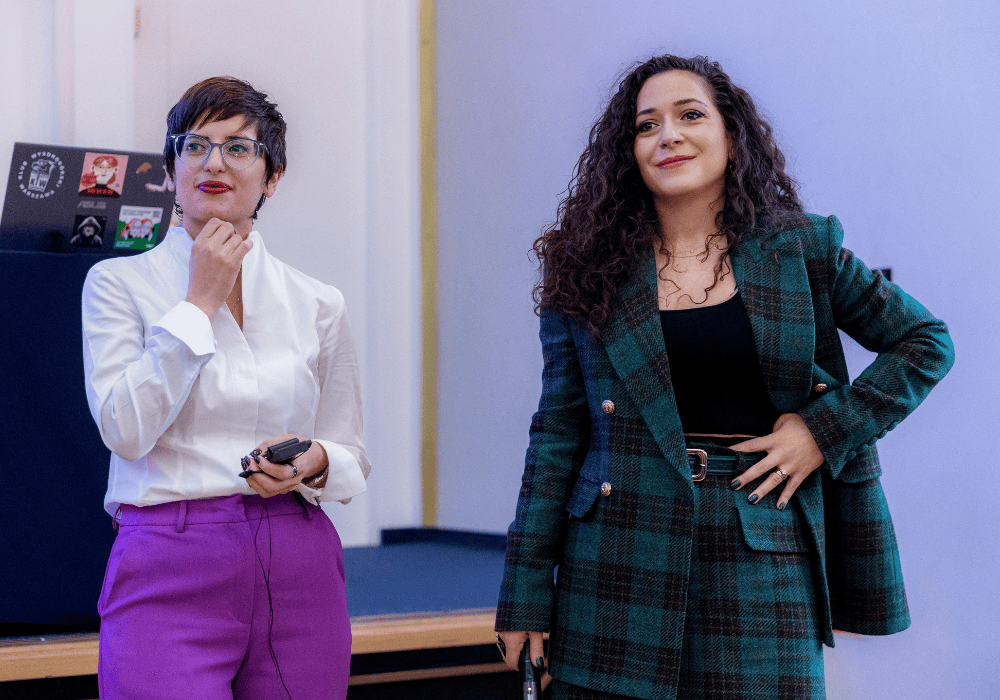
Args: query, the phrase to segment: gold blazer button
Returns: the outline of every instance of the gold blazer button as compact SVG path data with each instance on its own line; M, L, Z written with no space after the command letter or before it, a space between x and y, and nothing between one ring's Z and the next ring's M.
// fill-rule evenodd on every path
M601 405L604 412L608 414L614 413L615 409L615 404L610 400L604 400Z
M601 494L606 497L611 495L612 490L612 485L608 482L604 482L601 486Z
M826 391L828 387L826 383L817 383L813 388L814 393L822 393Z

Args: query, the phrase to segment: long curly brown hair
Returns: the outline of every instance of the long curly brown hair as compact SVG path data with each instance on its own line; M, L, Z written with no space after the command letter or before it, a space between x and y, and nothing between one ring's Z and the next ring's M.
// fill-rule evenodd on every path
M536 311L549 310L579 319L597 339L610 316L610 303L638 255L661 243L661 230L651 194L642 179L633 151L637 96L649 77L670 70L686 70L706 80L731 140L731 156L725 176L724 201L716 221L720 236L725 236L725 253L733 251L743 237L760 232L765 222L769 229L781 230L797 223L803 214L796 183L785 172L785 159L774 140L772 128L759 114L750 95L733 83L718 63L703 57L685 58L664 54L637 64L624 73L602 116L590 130L589 141L577 164L564 199L558 207L556 222L546 228L532 246L540 266L540 279L533 292Z

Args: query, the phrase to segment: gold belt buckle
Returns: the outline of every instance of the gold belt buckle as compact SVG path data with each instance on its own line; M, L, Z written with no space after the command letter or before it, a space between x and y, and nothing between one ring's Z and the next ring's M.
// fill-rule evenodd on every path
M688 456L695 456L698 460L698 472L692 471L692 480L695 482L701 481L705 479L707 473L708 463L708 455L706 451L702 449L692 448L688 448L686 451Z

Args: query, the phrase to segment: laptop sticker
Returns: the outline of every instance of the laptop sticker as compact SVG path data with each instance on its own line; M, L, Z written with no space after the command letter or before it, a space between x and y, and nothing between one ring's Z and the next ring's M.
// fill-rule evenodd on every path
M146 207L123 206L120 212L114 246L117 249L128 249L141 251L148 250L154 247L158 239L163 209Z
M31 153L20 165L17 177L19 190L27 196L33 199L41 199L51 196L62 185L65 175L65 167L61 159L55 154L49 151L44 150Z
M127 170L128 155L94 153L86 152L79 187L79 195L89 197L121 197L124 177Z
M102 246L107 217L84 214L75 216L74 232L70 240L70 245L78 247L97 247Z

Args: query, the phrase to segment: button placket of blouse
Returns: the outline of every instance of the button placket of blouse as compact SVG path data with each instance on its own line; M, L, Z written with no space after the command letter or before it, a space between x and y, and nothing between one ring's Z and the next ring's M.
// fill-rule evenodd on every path
M240 397L239 410L234 412L232 437L234 441L233 449L244 454L259 444L258 429L260 406L260 394L259 369L253 350L245 333L228 309L228 305L224 305L227 314L217 314L216 319L221 325L214 330L218 335L225 334L232 342L221 345L230 349L225 355L225 360L228 366L225 370L231 374L236 396ZM247 326L249 318L244 304L244 330Z

